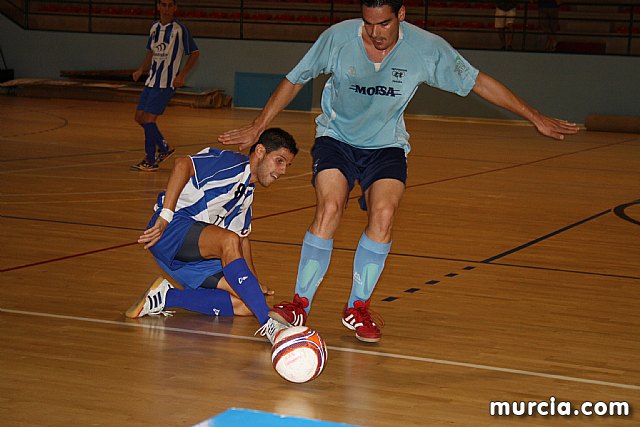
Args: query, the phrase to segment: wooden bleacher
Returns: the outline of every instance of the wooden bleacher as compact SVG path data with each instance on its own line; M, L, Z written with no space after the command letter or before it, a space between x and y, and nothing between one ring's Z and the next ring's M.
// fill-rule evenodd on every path
M15 79L0 84L0 94L41 98L78 99L136 103L143 88L143 83L133 83L130 77L133 70L106 70L104 71L62 71L61 76L67 79ZM206 89L185 87L177 90L169 105L179 105L197 108L221 108L230 107L232 98L219 89Z

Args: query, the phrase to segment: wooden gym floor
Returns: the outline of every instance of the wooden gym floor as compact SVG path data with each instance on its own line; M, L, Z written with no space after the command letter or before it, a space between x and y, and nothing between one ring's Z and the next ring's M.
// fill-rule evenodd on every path
M336 239L331 267L314 301L309 322L329 343L329 359L325 371L317 380L299 386L285 382L271 369L269 344L252 335L259 325L253 317L217 318L181 312L170 318L150 317L128 322L122 313L160 273L150 255L134 242L150 216L157 192L164 188L172 161L152 175L127 170L143 157L142 131L133 121L134 104L0 97L0 236L0 379L0 424L7 426L130 425L190 426L232 407L352 424L373 426L508 425L547 426L551 420L569 425L638 425L640 405L640 267L640 135L582 132L561 142L543 138L525 124L407 118L413 142L407 189L395 226L392 252L371 304L387 321L380 344L360 343L340 322L341 310L348 297L354 248L367 219L353 197ZM302 236L311 219L315 202L309 175L314 113L282 113L274 124L291 131L303 149L287 174L269 189L257 189L252 250L261 280L277 291L270 304L292 297ZM220 132L246 124L257 112L236 110L201 110L172 106L158 122L166 138L185 156L213 143ZM549 402L554 398L577 407L584 402L626 401L631 408L630 416L491 417L490 401Z

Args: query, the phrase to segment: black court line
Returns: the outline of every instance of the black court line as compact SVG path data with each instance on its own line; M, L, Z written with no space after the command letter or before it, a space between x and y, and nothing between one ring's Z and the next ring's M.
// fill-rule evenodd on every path
M476 172L464 175L436 180L428 182L406 186L407 189L412 188L455 180L463 178L473 177L516 168L524 166L528 166L550 160L585 152L617 145L631 141L629 139L621 141L583 149L571 152L563 153L536 160L502 167L485 171Z
M629 139L617 142L556 155L528 162L507 166L500 168L468 174L407 186L407 189L465 178L487 174L494 172L530 165L548 160L593 150L621 144L629 141ZM278 212L253 218L254 221L304 210L314 208L316 204L306 206ZM547 237L546 236L535 241L487 259L480 262L485 264L500 258L534 244L538 241ZM592 274L601 275L609 277L625 277L627 276L621 276L588 272L584 274ZM390 253L389 255L404 256L413 256L415 255ZM464 260L464 262L471 263L476 263L479 261L471 260ZM349 201L360 197L359 195L349 197ZM10 268L10 269L25 268L31 265ZM423 258L440 259L446 259L448 258L428 257ZM41 263L53 262L59 259L44 261ZM87 224L68 222L70 224L85 225ZM283 244L280 242L268 242L275 244ZM564 271L560 269L549 269L555 271ZM353 249L341 249L343 250L354 251ZM101 226L96 224L89 224L92 226ZM0 270L0 272L8 271L10 270ZM103 250L109 250L112 248L107 248ZM341 250L338 247L333 249ZM124 246L131 245L126 243ZM301 246L300 243L295 246ZM82 253L77 256L82 256ZM603 213L611 211L609 210Z
M0 138L10 138L26 136L39 134L41 133L45 133L57 130L68 126L68 120L66 117L62 117L55 114L43 111L38 111L37 113L53 117L62 120L62 124L46 129L39 130L30 132L19 133L10 135L0 135Z
M488 265L497 266L512 267L519 268L546 271L565 273L594 276L600 277L621 279L640 280L640 276L632 276L604 273L593 272L578 270L565 269L534 266L520 264L504 263L496 262L498 263L491 263Z
M640 204L640 200L637 200L626 204L620 205L613 209L613 212L620 218L631 223L638 225L640 225L640 221L637 220L633 218L626 214L625 210L629 207L638 204Z
M616 142L588 148L571 152L564 153L536 160L517 164L513 164L499 168L446 178L439 179L422 183L407 185L406 190L419 187L467 178L488 174L530 165L558 158L572 155L625 143L631 140L624 140ZM260 218L265 218L303 211L307 209L314 208L316 204L310 205L266 215ZM348 200L360 199L360 195L349 196Z
M495 263L491 263L492 266L501 266L522 268L563 273L568 273L582 275L591 275L601 277L615 278L622 279L640 280L640 276L631 276L597 272L556 268L522 265L524 264ZM442 257L426 255L410 254L394 252L390 252L389 256L442 261L456 262L468 264L487 265L482 261L458 258ZM292 243L277 241L251 239L252 243L258 243L287 246L301 248L302 243ZM334 251L355 253L355 249L349 248L333 247ZM435 281L433 282L427 282L424 284L435 284L439 282Z
M640 276L632 276L577 270L544 267L523 265L524 264L498 263L492 262L491 265L496 266L500 266L531 269L575 274L624 279L640 280ZM56 223L113 229L129 230L140 232L143 228L133 228L107 225L66 221L33 218L1 215L0 218ZM488 264L482 261L467 259L403 253L394 252L390 252L389 256L457 262L471 264ZM258 243L296 247L301 248L302 243L291 243L278 241L251 239L253 243ZM335 251L355 253L355 249L351 248L346 248L334 247ZM47 261L37 262L38 265L57 261L65 258L58 258ZM94 253L114 249L110 247L99 250L89 252ZM13 267L0 271L1 272L17 269L18 267ZM473 268L468 266L462 270L468 270ZM136 243L127 243L122 246L132 245ZM25 268L32 265L24 265L19 268ZM428 282L425 284L436 284L437 282ZM89 253L83 253L75 256L82 256ZM265 217L260 217L253 220L261 219Z
M533 240L517 247L481 261L483 263L491 263L496 260L504 257L527 248L547 239L560 234L568 230L576 227L597 218L613 211L609 208L608 210L601 212L590 217L582 220L575 223L562 228L546 235Z

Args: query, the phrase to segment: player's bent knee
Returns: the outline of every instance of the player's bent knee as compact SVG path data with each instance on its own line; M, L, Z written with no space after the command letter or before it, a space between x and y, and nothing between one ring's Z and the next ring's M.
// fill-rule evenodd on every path
M241 246L241 239L236 233L219 227L214 225L208 225L202 232L199 239L198 245L203 258L207 259L216 258L221 258L224 263L242 257Z
M232 261L239 258L243 257L241 239L236 233L231 232L227 230L223 230L226 231L221 237L220 243L221 249L220 257L222 258L224 263Z
M369 228L374 229L377 233L384 234L389 234L393 226L395 215L396 209L392 206L385 206L383 207L375 208L371 208L369 219Z
M335 219L339 220L342 216L344 211L344 202L334 201L328 201L330 202L325 202L318 206L317 214L321 222L330 222Z

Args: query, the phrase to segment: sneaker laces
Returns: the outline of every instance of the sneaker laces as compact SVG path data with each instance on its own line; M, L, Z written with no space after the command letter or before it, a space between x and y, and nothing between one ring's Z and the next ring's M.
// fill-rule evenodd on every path
M175 311L163 310L161 311L150 313L152 312L148 313L148 315L153 316L162 315L165 317L171 317L177 312Z
M301 305L295 302L285 301L283 301L278 304L275 305L275 307L281 308L294 311L298 308L302 309Z
M254 334L254 336L258 335L259 334L261 336L266 336L267 334L267 330L269 322L267 322L259 328Z
M366 306L362 306L364 307L354 308L358 314L358 320L364 325L370 324L371 325L375 325L380 328L384 327L385 323L383 317L372 309Z
M271 322L267 321L264 325L260 326L257 331L256 330L253 334L254 337L259 334L260 334L261 337L267 337L268 339L268 330L270 325L268 324Z

